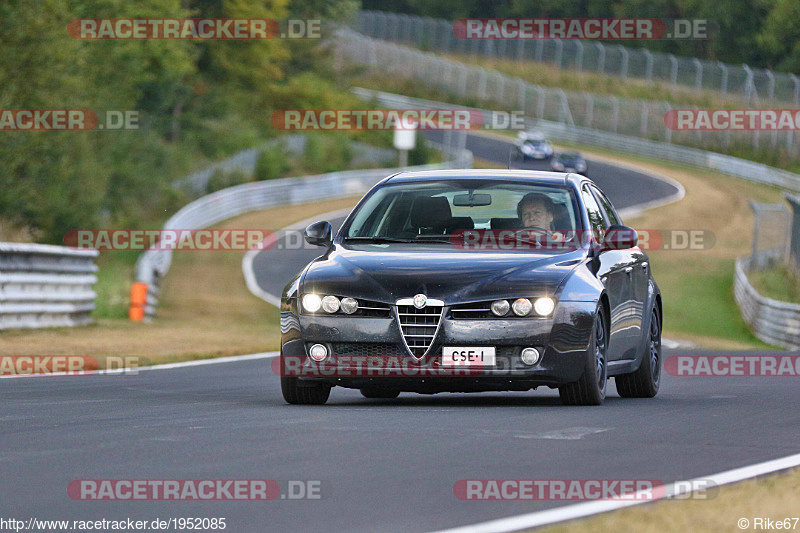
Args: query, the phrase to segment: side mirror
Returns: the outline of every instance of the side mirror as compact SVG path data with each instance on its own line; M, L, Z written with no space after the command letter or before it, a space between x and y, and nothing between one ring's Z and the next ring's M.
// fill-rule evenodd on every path
M304 237L307 242L312 245L330 247L332 244L332 228L330 223L326 221L321 221L308 225L304 232Z
M634 229L620 224L610 225L606 232L603 243L603 249L613 249L620 250L634 248L638 242L638 234Z

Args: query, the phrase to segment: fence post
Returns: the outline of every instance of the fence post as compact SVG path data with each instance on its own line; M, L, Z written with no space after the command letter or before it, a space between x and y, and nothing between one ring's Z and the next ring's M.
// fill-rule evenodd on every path
M593 116L594 100L593 96L589 93L584 93L586 100L586 127L591 128L593 120Z
M648 50L644 49L643 51L645 55L646 59L646 71L645 78L648 83L652 83L653 67L653 58L652 53Z
M693 58L693 62L695 66L696 70L695 81L695 85L697 90L701 90L702 86L703 68L701 63L698 58Z
M622 45L618 45L619 50L620 49L622 57L622 62L620 72L621 77L627 78L628 70L628 64L629 54L626 48Z
M768 97L771 104L774 100L775 80L775 77L771 70L767 69L765 71L769 81L768 92Z
M671 129L665 125L667 124L664 125L665 129L665 141L669 143L673 142L672 141L672 129ZM668 113L672 108L669 102L664 102L664 103L666 107Z
M573 41L576 47L576 70L580 72L583 70L583 54L584 50L581 41L577 39Z
M648 119L649 110L647 101L642 101L641 115L640 120L640 130L641 136L646 138Z
M717 62L720 67L722 71L721 82L721 87L720 89L722 94L727 94L728 76L728 69L726 65L720 61Z
M556 39L555 42L556 48L555 63L557 68L561 69L562 67L561 63L563 50L563 43L560 39Z
M613 133L617 133L618 128L619 110L619 100L616 96L611 96L612 103L613 107L613 117L612 121L613 127Z
M604 74L605 60L606 50L605 52L605 47L602 43L594 43L598 48L598 66L597 71L602 74Z
M519 62L523 62L524 60L525 45L527 41L526 39L518 39L517 42L517 61Z
M678 64L677 60L673 54L668 54L669 59L671 64L671 68L670 79L672 85L676 85L677 83L678 68Z

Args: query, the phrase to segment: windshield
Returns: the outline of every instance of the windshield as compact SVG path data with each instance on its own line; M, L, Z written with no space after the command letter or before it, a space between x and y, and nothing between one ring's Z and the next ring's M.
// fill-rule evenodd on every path
M425 239L452 235L458 231L477 229L494 230L541 228L547 230L569 231L578 228L576 203L571 190L565 186L559 186L483 180L449 180L445 182L412 182L387 185L375 191L355 213L349 226L343 228L342 239L358 240L370 238L413 242Z

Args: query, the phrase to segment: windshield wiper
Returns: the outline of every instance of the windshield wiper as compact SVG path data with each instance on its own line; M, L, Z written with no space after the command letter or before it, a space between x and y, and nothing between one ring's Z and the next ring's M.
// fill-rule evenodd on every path
M379 243L410 243L415 241L407 239L402 239L389 237L377 236L349 236L342 239L346 242L351 241L357 241Z

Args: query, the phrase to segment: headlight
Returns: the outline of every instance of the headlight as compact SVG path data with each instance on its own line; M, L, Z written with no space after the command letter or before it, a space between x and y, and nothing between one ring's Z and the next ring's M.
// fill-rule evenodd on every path
M312 313L316 312L320 309L321 305L321 299L319 295L313 294L305 294L302 299L302 305L304 309L308 312Z
M558 162L554 162L553 165L552 165L555 170L562 170L564 169L564 165L562 163Z
M527 145L522 145L521 147L521 151L525 153L529 154L533 152L533 148L531 146Z
M586 164L582 163L578 163L576 167L576 170L581 171L581 172L586 170Z
M499 317L505 316L508 313L510 306L507 300L498 300L491 303L491 310L493 314Z
M520 298L520 299L515 300L512 306L514 313L519 316L524 316L528 315L533 307L529 299Z
M534 302L533 307L535 311L538 315L545 316L550 315L553 311L555 307L555 303L554 299L547 297L537 298Z
M341 308L344 313L349 314L353 314L358 308L358 303L355 299L348 297L341 299Z
M322 298L321 304L322 309L328 313L335 313L339 310L340 306L340 302L338 298L334 296L329 295Z

